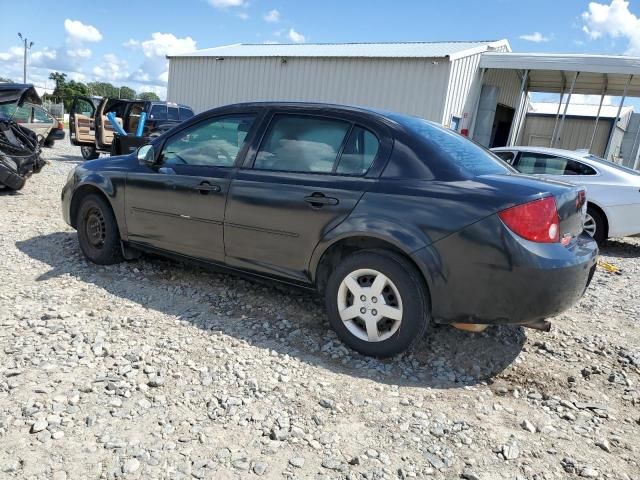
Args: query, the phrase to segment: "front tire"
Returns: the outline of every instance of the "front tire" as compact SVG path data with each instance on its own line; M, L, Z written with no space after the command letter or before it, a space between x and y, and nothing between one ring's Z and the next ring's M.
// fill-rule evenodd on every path
M353 254L344 259L330 275L325 294L325 300L330 324L344 343L355 350L365 355L377 357L389 357L403 352L411 348L417 340L423 337L430 323L430 307L426 288L419 272L410 262L400 255L386 250L365 250Z
M585 232L594 238L598 244L600 246L604 245L607 239L607 226L605 218L600 211L590 206L588 206L584 227Z
M81 149L81 153L84 160L91 160L99 158L100 155L96 148L91 146L82 146Z
M101 265L108 265L121 262L123 258L118 227L111 207L105 199L99 195L91 194L84 198L79 208L76 222L78 238L81 250L87 259L94 263Z

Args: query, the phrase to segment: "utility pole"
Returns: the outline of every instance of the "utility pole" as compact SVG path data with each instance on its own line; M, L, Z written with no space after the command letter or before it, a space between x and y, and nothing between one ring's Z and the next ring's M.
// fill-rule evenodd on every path
M23 36L19 31L18 34L19 38L23 41L24 45L24 49L23 70L23 83L27 84L27 53L30 48L34 45L34 42L29 42L27 38Z

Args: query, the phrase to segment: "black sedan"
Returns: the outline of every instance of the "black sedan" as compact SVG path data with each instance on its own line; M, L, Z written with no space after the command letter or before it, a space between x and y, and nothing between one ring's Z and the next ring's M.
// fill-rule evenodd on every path
M393 113L324 104L256 103L227 106L207 111L179 125L131 155L94 160L79 166L71 173L61 195L65 221L77 229L80 247L88 259L99 264L112 264L145 251L317 290L325 296L330 323L344 342L364 354L390 356L408 349L433 324L517 324L543 329L549 325L544 319L566 310L581 298L594 272L598 250L595 242L583 232L586 192L580 187L520 175L492 154L456 133L428 121Z

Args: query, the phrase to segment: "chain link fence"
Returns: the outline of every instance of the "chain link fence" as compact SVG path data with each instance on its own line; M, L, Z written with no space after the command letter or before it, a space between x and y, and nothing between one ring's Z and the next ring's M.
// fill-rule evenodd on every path
M48 111L52 115L59 120L63 120L65 112L64 105L63 103L55 103L47 101L44 101L42 105L44 109Z

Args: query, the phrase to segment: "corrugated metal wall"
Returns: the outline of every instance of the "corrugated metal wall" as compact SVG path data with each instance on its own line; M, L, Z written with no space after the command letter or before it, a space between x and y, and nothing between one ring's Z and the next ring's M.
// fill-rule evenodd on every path
M483 82L485 84L499 86L500 90L498 97L498 103L499 103L512 108L516 107L520 93L521 83L522 80L515 70L511 70L489 69L485 74Z
M451 71L443 115L441 122L448 127L452 116L453 115L461 118L474 81L478 80L477 75L481 54L477 54L461 58L451 62Z
M569 150L584 149L589 147L594 125L594 119L586 118L567 117L564 124L560 143L555 147ZM544 146L548 147L553 133L555 116L527 115L526 121L521 138L522 145ZM591 152L599 157L604 155L611 127L612 119L599 119L593 146ZM612 152L619 151L622 136L614 135Z
M220 61L210 57L179 57L170 59L167 100L191 105L196 112L236 102L279 100L328 102L366 106L393 110L437 121L442 121L451 63L442 59L384 59L288 58L285 63L279 58L266 57L252 58L226 58Z

